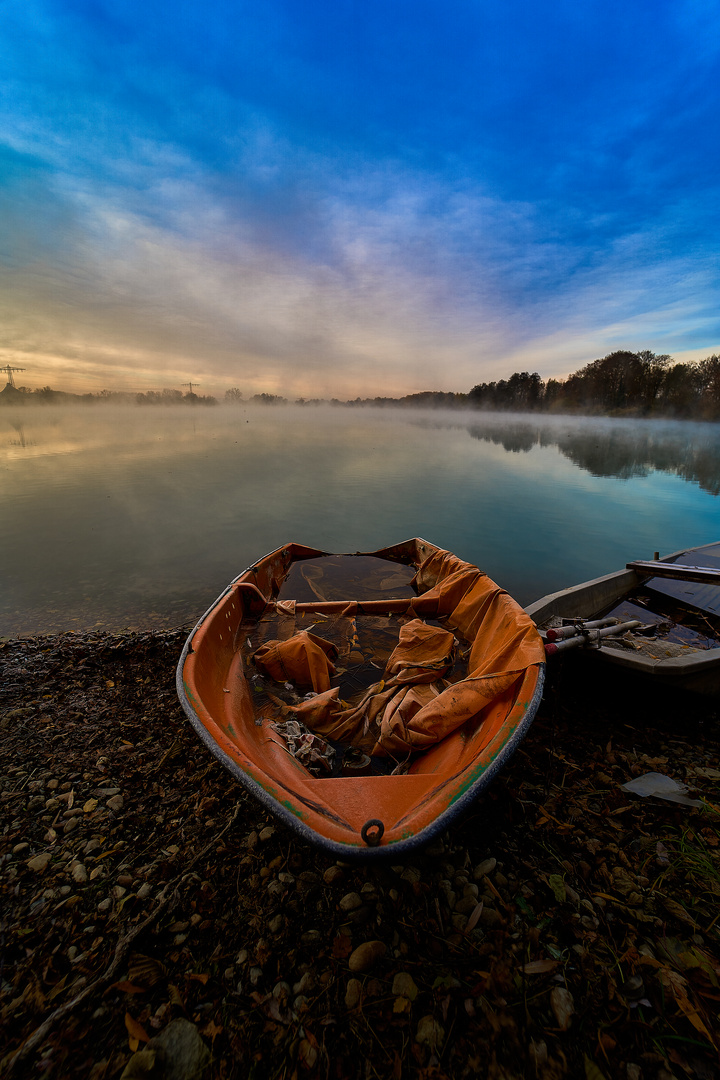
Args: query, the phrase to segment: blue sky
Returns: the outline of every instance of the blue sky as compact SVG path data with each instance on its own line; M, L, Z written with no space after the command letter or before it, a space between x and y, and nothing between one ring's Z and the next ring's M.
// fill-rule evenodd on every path
M0 7L0 315L0 361L27 368L16 382L70 389L159 388L196 380L205 394L238 385L243 391L347 397L436 389L460 391L523 369L558 378L617 348L650 349L684 360L720 352L720 79L720 9L708 0L576 0L484 2L420 0L274 0L201 3L197 0L5 0Z

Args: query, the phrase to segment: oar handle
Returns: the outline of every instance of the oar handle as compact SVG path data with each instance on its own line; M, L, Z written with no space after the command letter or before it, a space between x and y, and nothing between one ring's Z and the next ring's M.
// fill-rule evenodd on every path
M576 620L573 624L558 628L551 628L546 633L547 641L552 642L573 637L586 630L618 625L620 621L617 617L607 617L602 619L589 621L581 620Z
M592 629L585 633L579 633L572 637L566 638L556 643L547 643L544 650L548 656L554 655L558 652L573 648L595 644L599 644L602 638L620 634L643 625L638 619L598 629Z

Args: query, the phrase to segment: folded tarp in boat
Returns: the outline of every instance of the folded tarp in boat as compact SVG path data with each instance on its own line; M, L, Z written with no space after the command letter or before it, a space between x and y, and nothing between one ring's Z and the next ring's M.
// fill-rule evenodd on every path
M544 662L544 647L533 623L503 589L478 568L445 551L437 550L421 564L413 582L420 595L409 600L397 646L388 659L382 679L368 690L360 701L350 706L341 701L338 688L329 686L337 649L330 643L304 630L285 641L268 641L255 655L256 664L279 681L286 677L299 686L312 687L316 694L299 705L284 707L284 714L295 717L313 731L336 741L351 744L376 756L399 758L428 748L462 726L521 680L527 668ZM449 685L441 680L452 669L457 645L455 633L471 645L466 677ZM346 618L362 613L362 602L350 602L342 613ZM422 619L441 620L442 626L430 625Z

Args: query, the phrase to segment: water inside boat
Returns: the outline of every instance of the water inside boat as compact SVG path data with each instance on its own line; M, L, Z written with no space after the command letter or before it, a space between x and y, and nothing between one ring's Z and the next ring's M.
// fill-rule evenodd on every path
M336 649L330 686L337 687L343 704L350 707L359 703L371 687L381 682L388 659L397 646L401 627L409 620L407 614L358 614L349 616L301 610L290 615L270 604L260 615L243 623L243 639L240 646L245 676L251 689L257 726L269 719L286 739L291 750L301 731L285 728L288 720L287 707L297 706L312 695L307 688L273 678L260 671L253 657L264 644L273 641L285 641L304 630ZM280 588L277 599L308 603L316 601L375 601L385 599L411 599L418 595L412 584L415 568L372 556L334 555L294 562ZM364 772L379 775L406 770L410 760L365 755L351 743L337 741L326 735L304 745L316 747L318 754L308 766L316 777L333 777ZM467 676L470 645L453 629L457 645L452 666L444 675L443 686L462 680ZM426 625L443 627L443 620L424 619ZM327 753L320 743L326 742L331 750Z

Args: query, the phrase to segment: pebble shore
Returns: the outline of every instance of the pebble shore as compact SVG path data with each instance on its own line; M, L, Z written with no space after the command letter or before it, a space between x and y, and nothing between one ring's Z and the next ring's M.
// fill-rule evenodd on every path
M690 1075L718 1077L720 954L720 726L712 711L683 716L623 700L609 715L607 698L554 676L534 726L512 762L451 832L403 864L343 865L299 841L244 792L199 742L176 701L173 673L187 630L130 634L71 634L0 642L0 853L3 902L0 1073L109 1080L121 1077L293 1078L516 1077L659 1080ZM703 806L687 807L626 794L620 784L653 770L687 783Z

